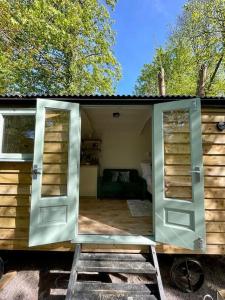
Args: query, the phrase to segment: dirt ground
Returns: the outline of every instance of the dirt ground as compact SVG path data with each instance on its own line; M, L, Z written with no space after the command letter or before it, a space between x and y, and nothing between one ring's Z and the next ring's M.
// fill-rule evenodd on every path
M0 291L0 300L60 300L65 299L66 289L68 284L69 274L72 263L72 259L73 253L43 252L22 252L13 251L9 252L0 252L0 256L5 260L5 272L13 271L17 271L17 275ZM225 289L225 256L205 256L197 257L201 262L205 272L205 280L204 284L200 290L194 293L182 293L170 283L170 268L175 255L158 255L159 263L166 295L166 299L177 300L188 299L198 300L202 299L207 300L211 299L216 300L216 291L219 289ZM133 281L132 277L128 278L120 274L110 275L109 279L113 282L126 281L130 282ZM146 280L142 275L135 279L138 284ZM96 273L94 280L99 279ZM209 295L212 297L205 297Z

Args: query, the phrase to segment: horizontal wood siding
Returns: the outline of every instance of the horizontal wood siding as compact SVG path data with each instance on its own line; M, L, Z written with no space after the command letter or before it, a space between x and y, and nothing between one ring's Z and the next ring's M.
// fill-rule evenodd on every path
M202 108L202 129L203 151L205 198L205 214L207 237L207 253L218 254L225 254L225 132L218 131L216 127L217 122L225 121L225 110L218 108ZM190 170L190 157L189 136L188 127L185 126L178 129L174 129L172 133L166 136L165 150L165 184L168 196L172 197L191 198L191 178L187 175ZM173 253L192 253L190 251L166 245L159 245L157 251Z
M218 108L209 108L202 111L203 146L204 156L205 188L205 211L207 235L207 254L225 254L225 132L219 132L216 128L216 123L220 121L225 121L225 110ZM29 207L30 201L31 177L31 163L14 163L0 162L0 249L23 249L46 250L73 250L74 246L68 242L48 245L39 247L28 248ZM174 132L167 138L165 147L166 159L165 176L169 195L174 196L187 198L191 196L191 187L190 178L186 176L190 168L188 164L189 159L188 136L187 130L184 126L183 132ZM59 189L60 185L64 186L66 182L66 176L67 162L65 154L67 147L64 132L59 132L65 128L57 123L57 129L50 129L45 140L45 162L43 167L44 171L43 181L45 188L45 192L49 192L52 187ZM123 251L132 252L147 251L147 247L139 246L101 245L83 245L84 250L103 251ZM167 245L157 245L157 251L167 253L192 253L194 252Z

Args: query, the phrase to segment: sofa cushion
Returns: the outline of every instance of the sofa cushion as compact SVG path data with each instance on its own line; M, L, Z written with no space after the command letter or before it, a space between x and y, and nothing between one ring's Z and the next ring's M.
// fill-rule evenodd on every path
M112 198L118 198L118 195L120 198L123 194L123 185L121 183L117 182L109 183L111 182L105 182L103 186L102 187L101 192L103 197Z
M103 181L106 182L117 182L115 181L124 182L135 182L139 176L138 171L135 169L104 169L103 172Z
M130 172L130 182L136 182L138 180L139 176L138 171L134 169L131 169Z
M103 178L104 182L112 182L113 170L111 169L104 169L103 172Z
M120 171L119 174L118 181L123 182L124 182L128 183L130 180L130 171Z
M104 198L104 197L113 199L113 198L117 199L126 198L133 199L137 199L141 198L142 199L146 197L146 192L147 192L145 180L139 176L137 169L103 169L103 177L98 179L98 198Z
M112 182L116 182L120 180L119 179L120 173L117 171L112 171Z

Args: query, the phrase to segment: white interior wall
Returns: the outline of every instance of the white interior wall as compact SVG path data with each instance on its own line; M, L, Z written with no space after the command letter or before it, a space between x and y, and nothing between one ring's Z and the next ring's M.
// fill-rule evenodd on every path
M126 111L122 110L120 120L116 120L110 119L113 111L118 111L118 107L110 111L106 109L106 112L101 111L101 114L93 109L86 110L86 112L82 114L82 137L100 138L102 140L101 151L99 156L100 168L101 173L104 168L134 168L140 170L140 164L142 161L151 160L151 120L149 111L149 107L133 110L128 111L128 107ZM91 122L93 126L89 126ZM95 132L94 137L93 132Z
M100 154L100 166L102 171L105 168L134 168L140 170L140 165L141 161L149 159L149 153L151 150L151 131L150 126L146 126L144 132L141 134L125 131L122 130L118 132L111 130L110 132L106 130L103 132L102 139L102 150Z

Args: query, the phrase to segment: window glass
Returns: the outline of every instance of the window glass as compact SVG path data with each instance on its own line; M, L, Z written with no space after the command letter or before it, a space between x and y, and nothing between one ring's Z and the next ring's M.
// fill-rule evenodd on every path
M67 194L68 163L69 143L68 145L69 137L70 111L68 111L57 109L46 109L45 122L44 147L43 160L42 185L42 189L41 193L42 197L61 196L66 196Z
M190 133L190 121L189 110L177 110L167 111L163 113L163 124L164 146L164 183L165 199L179 199L192 200L192 176L190 172L191 168L191 156Z
M35 115L11 115L9 116L3 116L4 120L3 134L2 153L33 153L34 140L35 124Z

